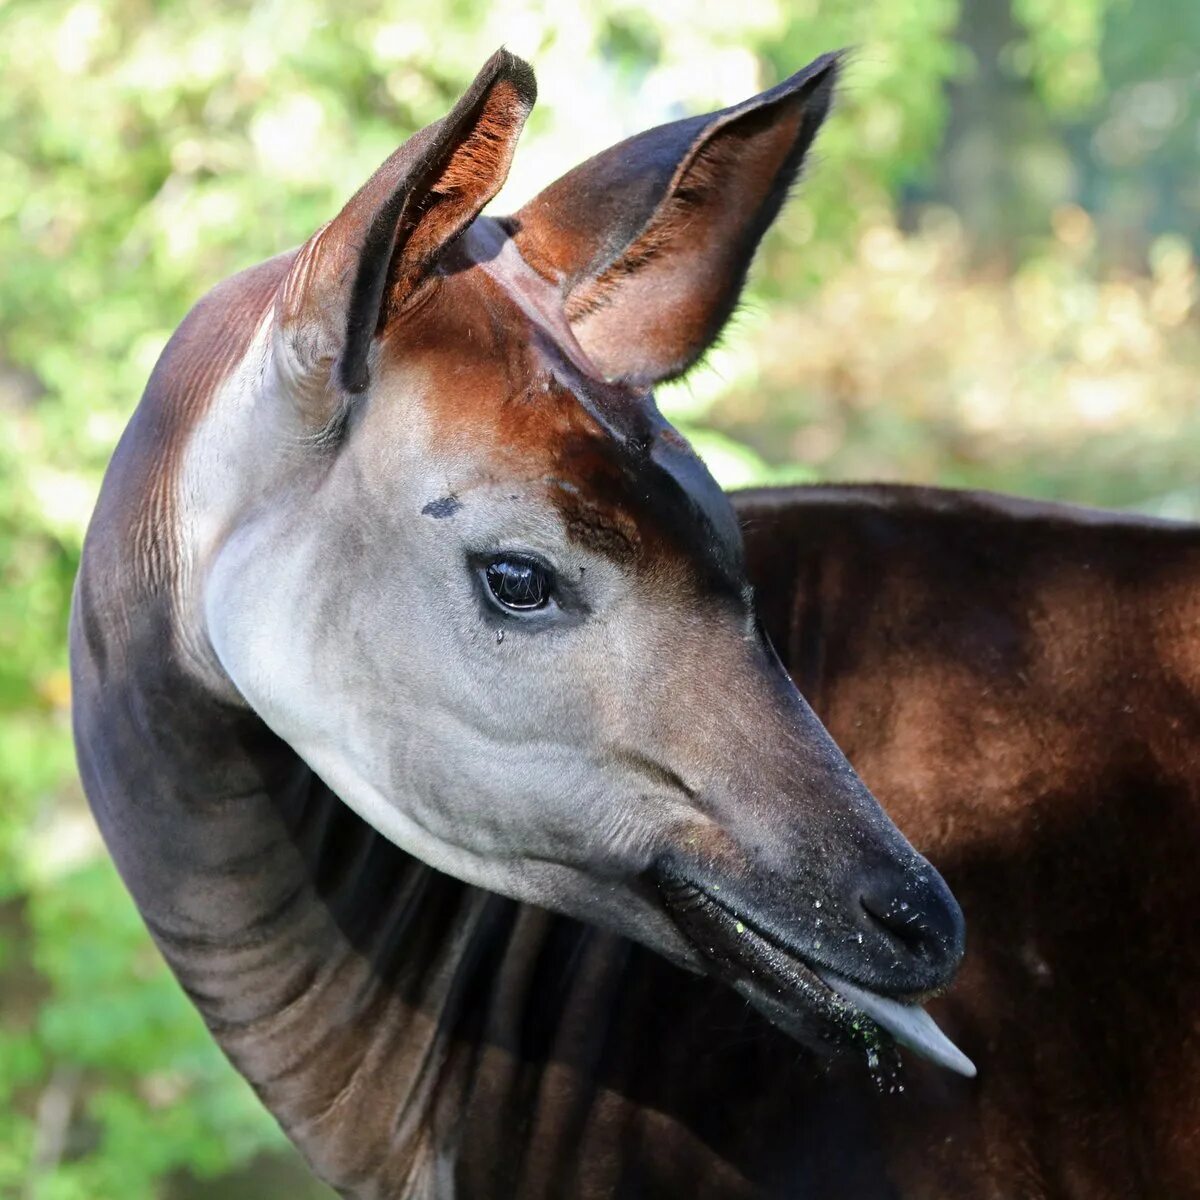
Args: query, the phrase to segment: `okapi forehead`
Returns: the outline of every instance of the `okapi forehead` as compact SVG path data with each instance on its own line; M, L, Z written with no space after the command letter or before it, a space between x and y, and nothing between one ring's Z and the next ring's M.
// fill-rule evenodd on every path
M437 359L454 360L458 378L474 380L470 396L458 392L443 403L432 397L438 420L493 433L504 444L487 447L487 451L516 454L530 472L550 482L550 494L572 536L613 557L655 560L664 554L683 557L708 585L740 594L745 585L741 534L729 500L688 443L661 415L651 393L603 379L578 345L565 318L560 292L525 263L502 225L481 218L445 261L437 300L417 315L423 331L410 328L398 338L395 353L402 356L413 343L424 345Z

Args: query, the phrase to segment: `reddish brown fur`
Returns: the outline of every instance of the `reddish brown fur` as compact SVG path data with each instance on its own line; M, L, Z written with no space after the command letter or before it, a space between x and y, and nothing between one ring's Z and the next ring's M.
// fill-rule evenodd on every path
M755 246L776 213L827 110L839 57L827 54L784 85L723 112L661 128L622 143L564 176L523 208L509 224L522 255L539 273L562 289L577 338L605 376L645 384L678 375L692 365L728 319Z
M480 117L431 182L427 197L411 215L405 215L399 236L407 239L388 279L388 292L393 304L380 314L380 329L392 321L448 242L454 239L494 195L506 174L532 101L506 80L501 80L489 92Z
M293 254L281 255L235 276L216 287L198 303L173 336L148 382L147 393L155 402L145 404L138 438L126 433L113 458L121 466L115 475L133 487L142 484L134 502L136 513L131 531L141 585L153 592L168 590L180 567L178 502L179 475L188 441L228 376L243 358L260 323L270 309L293 260Z
M904 1195L1116 1198L1200 1196L1200 975L1193 943L1200 879L1190 860L1200 835L1200 534L1193 528L966 495L896 488L749 493L740 504L762 611L779 648L827 726L902 829L941 867L963 905L971 935L966 965L942 1012L980 1065L979 1089L950 1108L936 1100L937 1080L922 1077L918 1106L889 1123L889 1142Z
M661 343L708 345L724 321L725 313L714 313L706 297L696 291L689 273L680 271L678 248L680 241L696 247L707 261L707 247L717 239L731 262L744 256L736 232L740 221L756 211L773 186L788 155L793 152L805 109L799 102L787 120L766 122L762 128L739 131L736 148L717 140L699 145L678 169L661 206L623 254L597 276L572 290L565 305L567 314L592 358L598 363L613 362L628 341L628 326L619 314L610 322L602 313L619 298L662 315L666 328L656 322L641 331L639 339L653 346L646 364L631 371L640 377L651 370L648 364L669 357ZM742 187L735 193L726 191L723 184L736 171ZM647 296L645 303L636 298L640 292Z
M424 411L440 447L488 445L490 468L510 479L544 482L548 498L558 508L571 535L592 549L626 563L639 559L646 570L662 570L664 557L678 558L681 549L664 514L647 507L637 461L590 412L580 394L608 412L638 420L652 403L644 392L608 383L574 364L570 350L553 339L556 329L532 315L516 297L519 289L538 291L537 302L549 312L557 299L553 287L539 278L511 277L465 260L430 284L419 303L393 322L382 346L382 368L393 355L396 367L439 382L424 399ZM680 455L692 452L673 430L661 423L646 430Z

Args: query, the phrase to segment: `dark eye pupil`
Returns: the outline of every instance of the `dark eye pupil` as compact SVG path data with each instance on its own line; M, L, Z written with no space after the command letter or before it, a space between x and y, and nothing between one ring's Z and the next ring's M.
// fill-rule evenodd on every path
M545 569L533 562L509 559L502 559L490 563L486 569L486 581L495 599L508 608L524 610L541 608L547 602L549 589Z

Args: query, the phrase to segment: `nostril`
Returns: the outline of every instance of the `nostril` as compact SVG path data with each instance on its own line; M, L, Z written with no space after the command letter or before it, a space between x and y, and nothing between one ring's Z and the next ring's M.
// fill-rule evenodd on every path
M919 872L883 871L861 888L859 899L867 926L883 936L912 968L921 963L920 974L947 979L952 975L962 957L965 935L962 911L939 874L929 869Z
M914 910L910 902L894 896L882 904L878 899L865 894L860 896L860 904L870 921L879 927L887 934L901 942L912 951L922 953L925 949L928 938L919 911Z

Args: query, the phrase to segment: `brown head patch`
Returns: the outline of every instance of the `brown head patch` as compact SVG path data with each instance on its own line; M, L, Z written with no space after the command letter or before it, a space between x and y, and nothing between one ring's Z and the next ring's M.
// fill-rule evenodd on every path
M740 592L743 581L740 534L726 497L683 437L664 420L648 390L604 380L571 337L558 292L517 258L505 257L486 241L487 227L438 281L428 302L393 325L385 342L397 361L418 358L435 383L428 397L428 411L442 444L486 446L490 461L528 481L543 479L571 539L622 564L660 565L663 557L685 560L695 574L724 591ZM469 256L483 245L488 256L481 262Z

